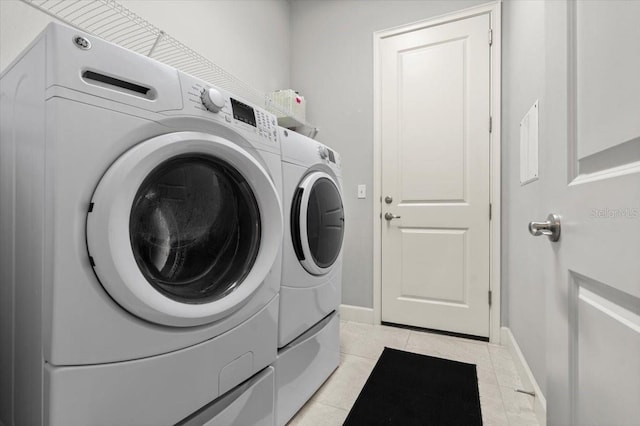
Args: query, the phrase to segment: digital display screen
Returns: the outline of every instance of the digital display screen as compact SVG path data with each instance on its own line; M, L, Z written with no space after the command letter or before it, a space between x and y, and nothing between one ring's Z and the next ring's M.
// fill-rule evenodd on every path
M256 121L255 116L254 109L250 106L231 98L232 109L234 118L238 120L256 127Z
M329 149L328 151L329 155L329 158L330 162L336 163L335 162L335 158L334 153L333 151Z

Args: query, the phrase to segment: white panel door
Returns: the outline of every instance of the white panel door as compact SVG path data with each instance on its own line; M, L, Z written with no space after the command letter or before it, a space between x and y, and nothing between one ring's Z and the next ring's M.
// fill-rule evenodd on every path
M549 210L562 216L561 240L554 244L541 236L539 243L547 245L553 260L541 266L549 269L549 279L546 286L548 425L640 425L640 76L640 1L558 1L546 3L546 85L544 102L539 106L543 119L542 135L549 147L543 159L548 176L540 176Z
M482 336L489 335L489 263L490 135L489 122L490 100L490 46L489 42L490 16L486 14L434 26L415 30L383 38L380 43L382 180L382 321Z

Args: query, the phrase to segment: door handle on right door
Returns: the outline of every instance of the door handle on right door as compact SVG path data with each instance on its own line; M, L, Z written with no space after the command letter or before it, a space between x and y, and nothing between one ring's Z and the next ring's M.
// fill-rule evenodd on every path
M392 213L388 212L386 213L385 213L384 217L387 221L391 221L393 219L399 219L402 217L400 216L395 215Z
M534 236L547 235L552 242L558 241L560 237L561 229L560 216L556 214L552 213L547 216L547 221L543 222L537 222L533 221L528 224L529 232Z

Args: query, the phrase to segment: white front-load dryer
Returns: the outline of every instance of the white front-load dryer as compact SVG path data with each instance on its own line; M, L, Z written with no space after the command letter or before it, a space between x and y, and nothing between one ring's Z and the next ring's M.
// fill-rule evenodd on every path
M285 425L338 366L340 357L339 318L338 311L341 299L342 249L344 230L344 210L342 200L341 155L326 146L305 136L280 128L280 138L282 146L283 187L285 234L283 245L283 264L279 319L278 354L275 364L276 406L276 425Z
M339 154L321 143L300 134L280 128L282 149L284 225L283 260L278 347L283 347L338 308L341 300L342 252L344 229L344 210L342 200L342 184L341 159Z
M278 295L281 276L281 249L283 237L281 151L274 115L199 80L158 62L67 27L52 23L1 76L0 198L2 205L0 253L1 296L0 366L3 379L0 388L0 420L8 425L172 425L184 420L224 395L226 407L246 407L245 416L262 425L273 422L273 373L266 369L276 358ZM234 405L230 395L241 383L246 391ZM235 411L226 410L225 419L233 418Z

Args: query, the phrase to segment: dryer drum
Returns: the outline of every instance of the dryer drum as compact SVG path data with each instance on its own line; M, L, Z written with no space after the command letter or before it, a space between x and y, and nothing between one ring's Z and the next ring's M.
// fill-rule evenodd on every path
M250 271L258 254L261 231L260 214L254 194L245 178L227 163L213 157L189 155L173 158L162 163L149 174L137 191L132 208L129 225L131 244L137 265L149 283L167 297L181 302L192 303L205 303L222 298L237 288Z

